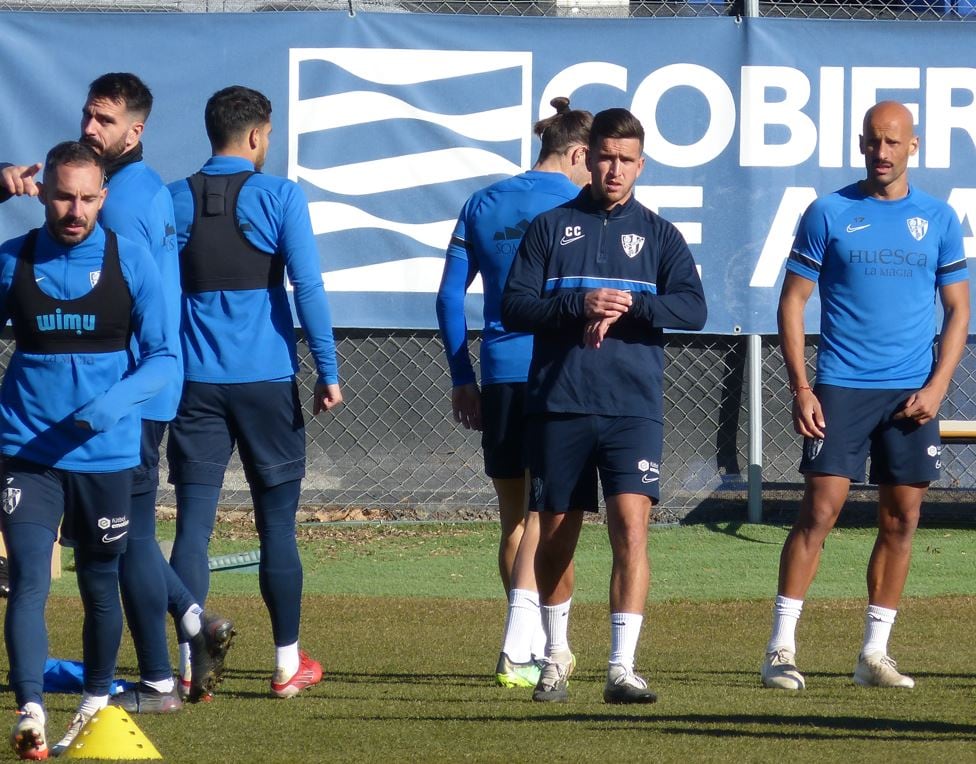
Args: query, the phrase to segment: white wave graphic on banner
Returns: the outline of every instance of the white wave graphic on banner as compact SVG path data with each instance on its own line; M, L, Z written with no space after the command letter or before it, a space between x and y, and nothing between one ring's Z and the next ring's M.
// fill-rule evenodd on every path
M415 188L419 185L449 182L496 174L519 174L521 168L498 154L476 148L458 148L411 154L379 160L374 160L317 170L305 168L299 169L298 176L324 190L351 196L362 195Z
M518 67L529 67L531 63L531 52L472 51L376 48L294 48L290 50L292 68L305 61L320 61L331 62L359 78L383 85L406 85L431 82L435 80L467 76Z
M459 115L441 114L418 108L402 100L386 94L358 90L335 95L304 99L296 107L296 111L289 116L299 134L321 130L352 126L392 119L414 119L438 124L472 139L488 141L517 140L523 138L518 120L524 116L522 106L514 106Z
M374 229L403 235L403 246L389 247L391 262L343 268L324 274L330 291L437 292L444 259L430 256L428 248L445 249L471 180L515 174L531 166L531 52L370 49L362 48L298 48L290 50L288 164L288 178L310 184L328 195L347 197L347 201L310 201L309 211L327 263L329 233ZM383 156L385 141L375 141L378 158L359 158L372 144L369 137L357 149L357 162L348 162L337 137L335 151L329 143L329 131L340 130L348 141L348 128L362 126L365 131L392 120L416 126L398 135L409 150L396 156ZM459 114L451 96L466 77L490 73L510 84L516 102ZM332 64L358 79L354 90L299 99L301 66L310 62ZM442 148L444 130L459 135L459 148ZM425 200L427 208L417 206L416 188L437 187ZM299 157L300 137L316 136L303 151ZM369 212L361 207L355 197L370 196ZM518 164L514 163L510 147L517 146ZM508 157L494 149L496 145L507 147ZM451 183L459 184L457 194L450 193ZM439 140L441 145L423 145L425 141ZM425 122L438 130L423 130Z
M397 232L434 248L446 249L453 231L455 220L449 220L418 224L400 223L377 217L351 205L334 202L313 202L308 205L314 234L319 235L361 228L371 228Z
M444 263L443 258L433 257L419 257L332 271L323 274L326 292L392 292L427 293L432 291L424 285L434 283L434 292L440 281ZM475 277L467 292L471 294L483 294L483 284L480 274Z

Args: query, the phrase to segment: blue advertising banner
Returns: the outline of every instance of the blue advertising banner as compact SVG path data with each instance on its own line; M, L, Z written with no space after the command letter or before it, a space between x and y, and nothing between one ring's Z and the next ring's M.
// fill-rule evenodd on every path
M636 192L639 200L678 225L699 264L709 303L708 333L772 333L783 267L799 217L810 200L864 176L857 144L862 115L876 100L899 99L915 114L922 147L910 170L912 182L952 205L962 221L967 257L976 257L976 179L976 69L971 64L972 31L966 24L710 18L576 19L314 12L266 14L56 14L0 13L0 98L0 161L37 162L55 142L76 136L88 82L106 71L135 71L150 85L156 100L144 137L146 158L168 182L195 172L210 154L203 126L203 106L213 91L233 83L261 89L274 103L272 147L265 170L300 182L308 197L335 324L341 327L434 328L434 297L454 219L467 196L484 185L532 166L539 146L530 129L556 95L570 96L575 108L628 107L645 124L647 162ZM0 239L18 235L43 219L37 201L19 199L0 206ZM469 325L479 327L478 282L472 288Z

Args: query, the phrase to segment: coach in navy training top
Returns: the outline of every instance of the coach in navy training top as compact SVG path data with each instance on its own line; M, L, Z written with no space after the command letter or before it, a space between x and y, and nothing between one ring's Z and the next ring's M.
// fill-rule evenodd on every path
M772 632L760 675L766 688L803 690L806 681L795 665L795 630L807 590L816 573L823 544L843 508L852 480L863 481L866 458L871 457L870 481L879 485L879 532L868 568L868 599L864 638L852 678L858 685L911 688L915 682L898 671L886 648L908 571L913 536L927 488L939 475L941 453L938 412L966 343L969 319L968 276L958 217L948 205L909 185L907 167L919 144L908 108L890 101L877 104L865 114L860 144L868 177L815 201L803 215L789 259L779 305L780 340L792 392L794 427L805 438L800 470L805 474L805 491L798 516L783 548ZM820 288L821 328L815 387L811 388L806 374L804 308L816 285ZM932 352L937 329L934 303L939 295L945 315L936 359Z
M610 591L612 643L604 700L609 703L648 703L657 698L632 668L649 581L646 538L651 506L658 498L663 434L663 329L699 330L705 323L706 309L701 283L690 253L678 230L633 199L633 188L643 167L643 129L639 121L624 109L609 109L594 117L587 160L592 181L574 200L536 218L527 231L509 277L502 302L502 318L507 329L535 333L528 385L531 491L530 508L540 511L541 535L536 561L536 574L547 637L547 661L533 696L536 701L565 701L569 676L575 664L565 632L573 588L572 559L582 520L582 509L596 508L596 469L603 487L614 559Z
M261 93L236 85L215 93L208 102L204 119L214 154L197 175L170 185L175 208L183 290L182 336L186 382L168 445L170 479L176 486L179 523L171 562L199 602L205 601L209 582L207 551L224 472L236 441L249 484L261 543L260 587L271 616L276 663L270 691L277 697L290 697L321 679L321 666L298 649L302 572L295 536L295 520L305 466L304 426L295 377L298 367L292 316L284 283L285 272L293 289L295 307L318 371L312 410L315 415L342 402L329 309L322 283L320 262L304 194L294 182L260 173L269 146L271 104Z
M448 359L453 384L451 397L454 419L467 428L482 431L485 471L491 479L498 499L500 523L499 568L509 602L502 649L496 668L496 683L502 686L535 686L540 671L538 661L544 653L545 636L541 626L533 563L538 536L538 518L535 512L526 517L526 464L524 424L525 385L532 351L532 335L507 331L501 323L501 296L522 235L534 216L574 197L588 177L585 160L592 116L589 112L569 109L569 99L561 97L551 100L557 113L536 123L533 131L541 140L539 157L532 169L479 190L467 200L459 215L445 258L444 271L436 302L438 320ZM465 292L480 271L484 289L484 329L480 347L481 391L476 381L468 350L464 304Z
M102 161L88 146L71 142L57 145L48 155L40 196L46 211L45 227L0 246L0 321L12 320L16 345L0 390L0 451L4 456L4 534L10 560L11 586L5 629L12 683L22 714L12 734L13 747L22 758L46 757L42 688L47 646L44 609L50 583L50 559L60 521L63 539L74 546L77 575L86 613L84 636L85 685L82 700L68 736L107 703L121 632L121 609L118 596L118 561L126 542L132 469L139 463L140 405L155 395L176 372L177 363L165 336L166 310L157 270L145 248L102 228L95 219L105 197ZM139 349L139 361L134 364L129 350L130 335ZM54 747L56 753L71 741L67 738Z

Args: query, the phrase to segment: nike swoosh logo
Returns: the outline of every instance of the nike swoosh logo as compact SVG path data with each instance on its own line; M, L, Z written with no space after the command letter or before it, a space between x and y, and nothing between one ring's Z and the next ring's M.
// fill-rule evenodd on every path
M644 484L655 482L659 480L658 476L650 477L647 475L642 475L642 483L646 483Z
M42 276L35 278L35 282L38 283L46 278L45 276Z
M561 246L567 245L584 238L585 234L573 237L563 237L560 242Z
M859 226L848 225L846 229L847 233L853 233L869 228L871 224L867 224Z
M108 534L104 534L102 538L102 543L111 543L120 539L127 534L127 531L124 531L119 534L114 536L109 536Z

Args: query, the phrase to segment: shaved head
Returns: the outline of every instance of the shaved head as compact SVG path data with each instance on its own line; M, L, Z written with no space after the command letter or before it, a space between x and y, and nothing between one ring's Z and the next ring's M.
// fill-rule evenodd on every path
M902 198L909 193L907 168L910 158L918 152L919 138L914 134L913 114L903 104L893 101L883 101L870 108L864 116L863 131L860 140L860 149L865 158L865 165L867 173L863 188L866 193L877 198L888 199Z
M914 121L913 116L909 109L899 102L893 101L881 101L866 111L863 122L863 134L868 134L872 127L884 127L896 124L902 130L907 131L909 135L914 135Z

